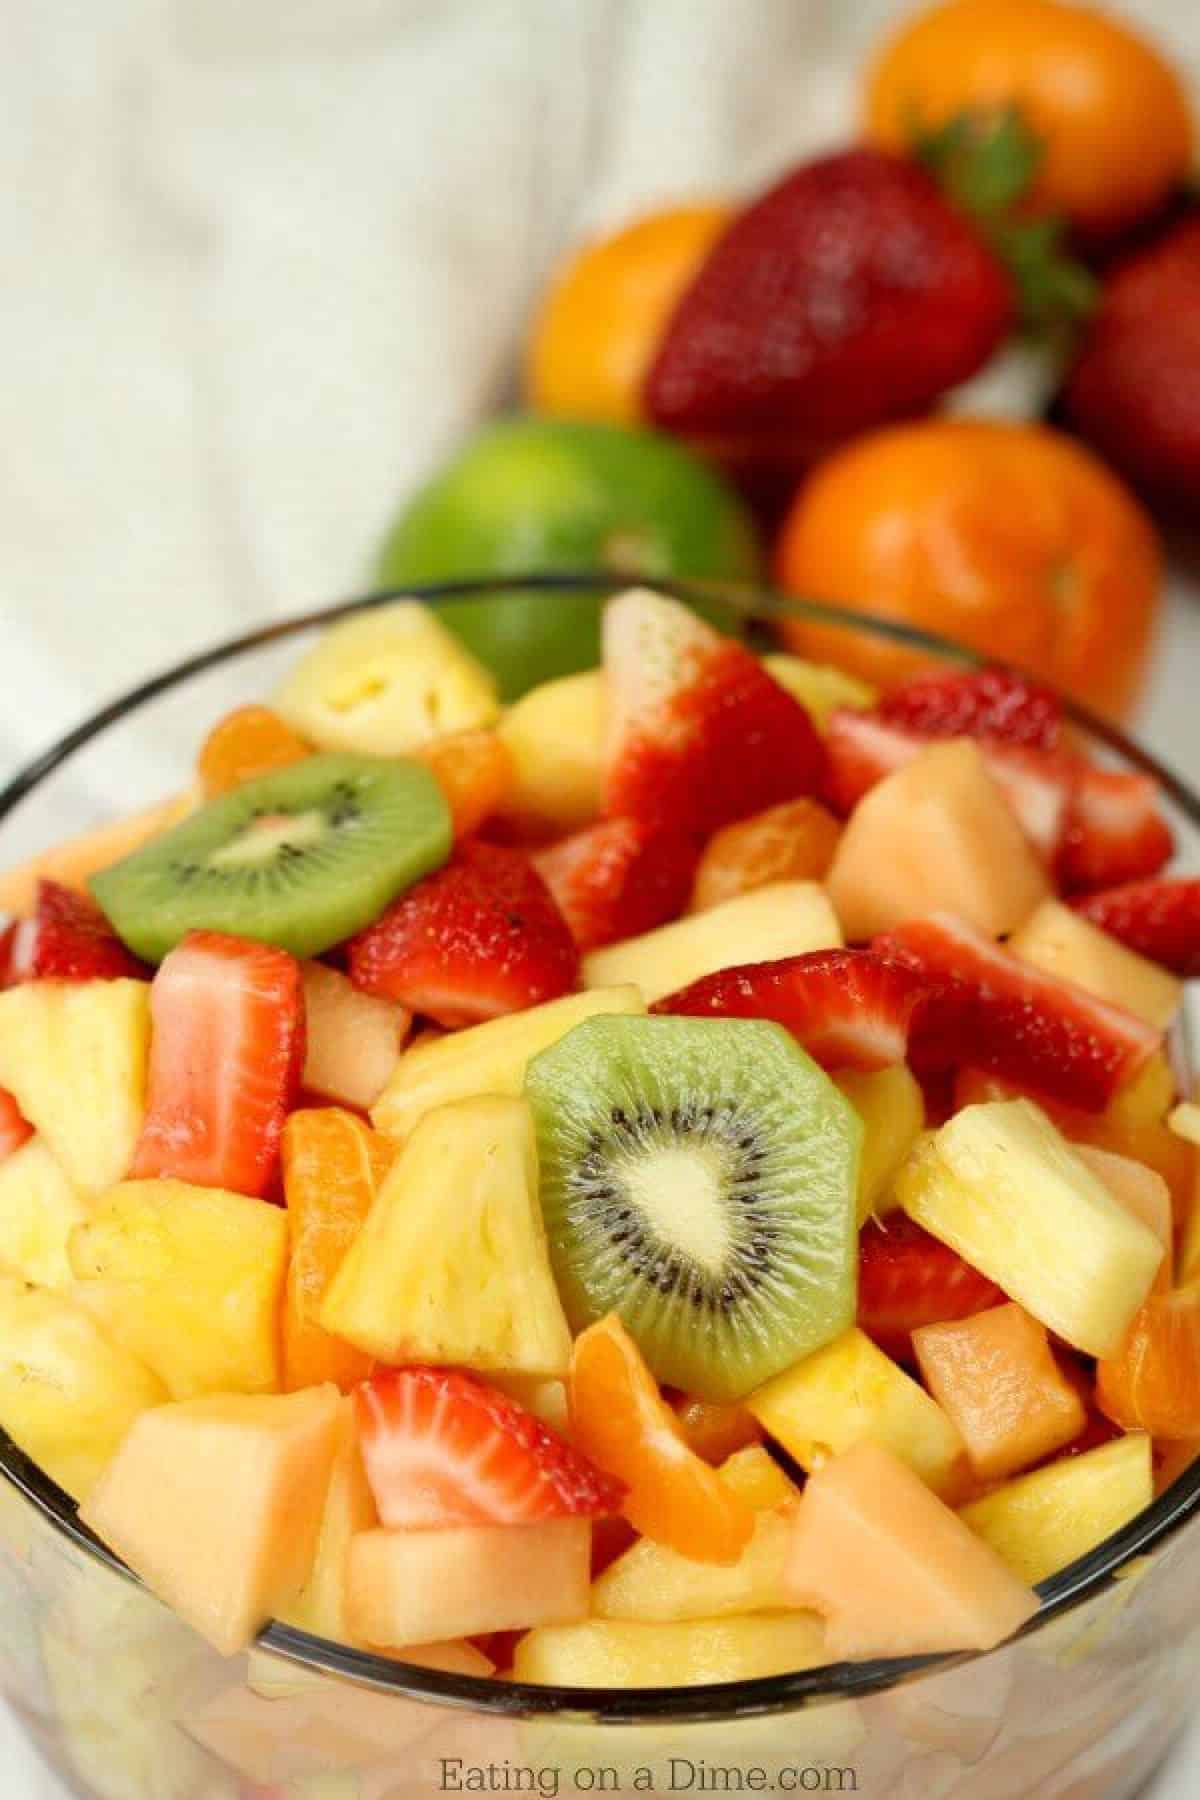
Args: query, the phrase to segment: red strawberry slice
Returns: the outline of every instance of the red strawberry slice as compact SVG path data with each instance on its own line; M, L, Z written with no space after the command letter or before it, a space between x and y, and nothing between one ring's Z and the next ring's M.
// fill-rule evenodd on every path
M1016 672L1000 667L987 668L956 673L935 673L912 680L883 697L876 710L883 722L898 725L923 737L970 737L996 740L1047 752L1058 748L1062 734L1063 707L1055 692Z
M0 934L0 991L14 984L16 977L13 966L13 957L18 929L18 921L13 921Z
M48 979L79 982L92 980L149 977L149 971L122 943L98 907L88 896L43 878L38 882L33 913L15 926L9 956L9 981Z
M891 1213L882 1221L868 1221L861 1232L858 1286L858 1325L889 1355L901 1361L912 1362L911 1332L921 1327L966 1318L1004 1302L1005 1294L948 1246L939 1241L903 1213Z
M1200 978L1200 877L1131 882L1075 899L1072 904L1076 910L1129 948L1185 978Z
M432 1367L381 1369L355 1391L355 1408L365 1469L384 1527L415 1530L482 1524L522 1525L559 1517L602 1517L618 1512L625 1490L623 1484L603 1473L586 1457L514 1401L461 1371Z
M448 1028L467 1025L554 999L572 990L578 982L579 953L569 927L541 876L524 852L472 840L461 845L447 865L406 892L348 946L352 982L366 992L390 998Z
M875 940L873 948L911 968L931 986L914 1019L910 1042L913 1062L919 1067L943 1069L969 1065L1003 1077L1054 1100L1092 1111L1103 1110L1113 1095L1161 1047L1162 1034L1138 1018L1104 1002L1080 988L1025 964L951 914L939 914L904 924Z
M920 979L902 966L868 950L827 950L756 964L738 966L704 977L653 1005L655 1013L766 1019L783 1025L815 1060L827 1068L848 1067L870 1071L906 1060L910 1024L925 987Z
M608 604L604 621L604 660L610 691L610 734L605 786L605 812L678 833L705 836L725 824L785 800L815 793L824 785L824 748L806 710L767 674L760 661L735 641L720 635L681 604L644 590L633 590Z
M0 1162L20 1148L33 1134L33 1128L23 1116L15 1099L7 1089L0 1088Z
M680 914L689 898L698 855L694 840L630 818L613 818L575 834L533 857L534 864L567 922L581 952L648 931Z
M1075 785L1058 870L1061 882L1069 891L1102 888L1151 877L1164 867L1175 850L1172 831L1159 809L1159 788L1151 776L1081 765Z
M152 1031L147 1112L131 1173L136 1178L166 1177L261 1197L272 1187L277 1171L280 1139L287 1112L298 1091L304 1059L305 1021L301 969L296 959L279 949L219 933L192 932L163 960L151 988Z

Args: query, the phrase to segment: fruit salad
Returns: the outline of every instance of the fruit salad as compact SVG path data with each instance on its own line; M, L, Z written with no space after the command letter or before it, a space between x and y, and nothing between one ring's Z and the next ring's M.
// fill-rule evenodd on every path
M1200 878L1166 873L1173 841L1153 779L1088 760L1053 693L1003 668L944 671L881 695L832 668L751 651L664 595L635 589L607 603L601 667L539 686L503 708L490 673L418 602L390 603L333 626L272 695L215 723L185 794L51 850L0 879L0 1161L0 1427L75 1502L82 1522L219 1652L242 1651L272 1618L357 1649L497 1680L606 1688L734 1681L842 1660L992 1648L1034 1617L1040 1584L1133 1520L1200 1447L1200 1229L1196 1224L1197 1111L1169 1056L1185 980L1200 973Z

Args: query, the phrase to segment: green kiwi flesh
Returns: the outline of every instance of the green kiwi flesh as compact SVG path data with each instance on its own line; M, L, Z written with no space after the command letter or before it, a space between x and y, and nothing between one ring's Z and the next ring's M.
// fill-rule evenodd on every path
M346 754L316 755L252 781L211 802L166 833L90 880L91 891L120 937L142 959L157 964L190 930L212 929L275 945L303 958L318 955L371 923L400 892L447 860L453 841L448 804L430 770L416 762Z
M732 1401L831 1340L855 1321L857 1265L856 1194L862 1122L825 1073L774 1023L739 1020L604 1016L585 1021L531 1062L525 1083L537 1130L541 1202L556 1275L571 1325L576 1331L612 1311L619 1315L659 1380L712 1401Z

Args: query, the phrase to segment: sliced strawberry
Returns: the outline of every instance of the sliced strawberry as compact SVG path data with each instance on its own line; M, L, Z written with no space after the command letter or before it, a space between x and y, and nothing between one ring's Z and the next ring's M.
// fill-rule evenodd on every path
M276 1176L281 1134L288 1109L297 1094L304 1060L305 1021L301 969L295 958L282 950L219 933L191 932L162 962L151 989L152 1033L146 1118L130 1172L137 1178L167 1177L255 1196L266 1196Z
M1169 861L1175 847L1172 832L1159 807L1159 789L1152 777L1132 772L1107 770L1084 764L1079 767L1058 867L1061 885L1072 891L1113 886L1155 876Z
M861 1231L858 1285L858 1325L888 1354L901 1361L913 1361L911 1331L921 1327L968 1317L1005 1301L1004 1293L947 1245L941 1243L903 1213L891 1213L882 1221L869 1221Z
M698 858L697 847L691 838L628 818L612 818L569 837L533 857L534 863L568 924L581 952L645 932L679 915L687 903Z
M977 670L932 674L917 678L892 691L881 700L876 711L884 722L898 725L926 738L971 736L1047 751L1059 748L1063 723L1063 707L1056 693L1022 674L999 667L989 667Z
M1137 881L1087 895L1071 902L1077 911L1131 949L1185 978L1200 977L1200 877Z
M903 925L875 940L874 949L905 964L931 984L912 1024L911 1051L916 1066L945 1069L967 1064L997 1074L1055 1100L1093 1111L1103 1110L1114 1093L1161 1047L1162 1034L1140 1019L1102 1001L1086 991L1023 963L953 915L939 914Z
M383 1526L395 1529L423 1529L482 1524L522 1525L557 1517L602 1517L618 1512L626 1489L516 1402L461 1371L433 1367L380 1369L355 1391L355 1407L364 1464Z
M16 925L9 955L9 980L14 981L45 979L72 981L149 977L149 970L125 947L91 897L43 878L38 882L33 913Z
M805 708L768 675L759 660L734 641L719 634L681 604L644 590L633 590L610 603L604 618L604 659L611 701L609 750L605 784L605 811L677 832L704 836L732 821L788 799L820 791L824 774L823 745Z
M0 934L0 991L14 984L16 977L13 965L13 960L19 922L13 921Z
M364 991L397 1000L410 1010L448 1027L463 1026L535 1005L570 992L578 982L579 953L569 927L542 878L524 852L470 840L459 847L450 863L409 890L348 945L350 978Z
M24 1117L15 1099L7 1089L0 1088L0 1162L17 1150L33 1135L33 1128Z
M813 1058L827 1068L850 1067L870 1071L906 1060L910 1022L925 989L921 979L902 966L867 950L821 950L771 962L738 966L700 979L654 1005L654 1013L767 1019L783 1025Z

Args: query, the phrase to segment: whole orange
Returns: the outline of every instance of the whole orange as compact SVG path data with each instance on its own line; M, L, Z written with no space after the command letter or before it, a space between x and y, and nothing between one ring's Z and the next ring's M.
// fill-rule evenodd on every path
M1185 88L1162 54L1128 26L1105 14L1060 0L945 0L913 18L884 46L868 72L865 108L867 131L876 144L899 150L910 144L915 128L937 127L964 110L1015 104L1044 144L1035 198L1045 209L1064 213L1086 234L1110 233L1151 211L1189 170L1193 130Z
M890 428L860 439L820 464L800 490L784 520L776 551L776 579L790 591L910 624L958 640L994 657L1022 665L1112 718L1125 717L1137 697L1152 637L1161 580L1159 540L1140 505L1102 463L1071 440L1044 427L963 420L933 420ZM887 686L929 666L929 659L910 648L864 640L843 630L795 621L781 627L789 645Z
M709 249L731 216L731 208L713 203L656 212L572 255L553 281L534 320L526 358L526 394L531 407L546 413L625 424L645 422L639 395L643 379L673 309Z

